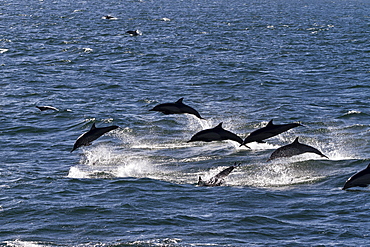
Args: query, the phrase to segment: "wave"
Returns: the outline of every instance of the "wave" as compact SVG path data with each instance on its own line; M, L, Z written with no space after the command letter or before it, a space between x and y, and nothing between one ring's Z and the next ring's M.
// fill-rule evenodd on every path
M169 246L167 247L176 246L181 246L182 239L177 238L155 238L147 240L138 240L123 242L122 240L111 243L95 242L91 242L83 244L79 244L63 245L63 246L86 247L101 247L108 246L112 247L133 246ZM13 241L4 241L5 246L12 247L46 247L61 246L61 244L57 243L30 241L23 241L18 239Z
M339 119L347 119L353 117L367 117L370 115L361 111L355 110L349 110L351 111L347 111L346 113L339 117Z

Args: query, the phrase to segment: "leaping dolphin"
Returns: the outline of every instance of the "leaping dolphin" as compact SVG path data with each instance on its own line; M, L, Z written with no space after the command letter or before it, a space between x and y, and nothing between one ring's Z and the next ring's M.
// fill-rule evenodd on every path
M256 130L249 134L250 135L244 139L243 144L246 144L252 142L264 143L263 139L264 140L280 134L291 129L295 127L302 126L304 126L298 123L293 123L277 125L273 124L273 120L270 120L266 126L262 128Z
M341 189L345 190L349 188L358 186L359 187L367 187L370 183L370 163L365 169L355 174L348 179L344 185L345 186Z
M51 106L36 106L40 111L44 111L49 110L59 111L59 109L55 107Z
M84 133L80 136L78 138L75 143L73 148L71 151L71 153L78 148L82 146L87 146L91 145L92 142L100 137L106 133L112 130L119 128L120 127L115 125L111 126L98 128L94 125L96 124L94 122L90 130Z
M200 186L207 186L211 187L218 186L222 185L224 182L224 178L230 174L234 169L235 168L241 164L239 163L238 165L235 161L234 165L230 166L211 178L207 181L203 181L200 175L199 178L197 185Z
M242 145L243 145L243 141L240 137L233 133L224 129L223 130L222 123L222 122L214 128L203 130L195 134L188 142L201 141L208 142L215 141L232 140L237 142Z
M203 119L198 112L193 108L183 103L183 98L180 98L179 100L174 103L166 103L160 104L156 106L152 109L149 111L157 111L161 112L165 114L182 114L186 113L195 115L196 116L201 119Z
M269 161L278 158L286 157L290 157L298 155L309 152L312 153L318 154L322 157L328 158L327 156L323 154L318 150L308 145L299 143L298 138L298 136L294 141L293 143L283 146L277 149L273 152L268 160Z

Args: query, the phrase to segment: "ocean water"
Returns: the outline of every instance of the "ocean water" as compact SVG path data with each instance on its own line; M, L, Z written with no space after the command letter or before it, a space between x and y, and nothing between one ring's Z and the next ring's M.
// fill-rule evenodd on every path
M0 116L1 120L0 165L0 246L32 247L49 246L368 246L370 239L370 196L368 188L353 188L343 192L342 187L349 177L369 165L370 109L369 105L370 85L370 2L366 0L314 0L310 1L258 0L247 1L195 0L67 1L5 0L0 3ZM251 150L232 141L186 143L196 132L223 123L224 128L244 138L253 131L266 125L272 118L276 124L299 122L304 125L267 140L264 144L250 143ZM296 137L323 152L329 160L312 153L265 162L274 150L293 141ZM184 103L196 108L206 120L201 120L191 115L166 115L148 110L160 103L174 102L183 97ZM113 125L121 126L88 145L70 153L76 139L94 123L99 127ZM241 163L226 179L222 187L196 187L198 177L209 178L236 162ZM35 106L50 105L61 110L40 112ZM129 36L125 31L138 29L143 33L139 36ZM113 15L115 19L102 19L106 15Z

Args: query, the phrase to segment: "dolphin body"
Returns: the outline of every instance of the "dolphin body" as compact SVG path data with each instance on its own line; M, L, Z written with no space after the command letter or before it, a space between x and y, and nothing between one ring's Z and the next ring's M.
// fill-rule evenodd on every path
M326 158L329 158L323 154L318 150L308 145L299 143L298 138L298 136L294 141L293 143L283 146L275 150L267 161L269 161L278 158L286 157L290 157L298 155L309 152L310 153L314 153Z
M119 126L114 126L116 125L105 127L98 128L94 125L96 124L94 122L90 130L84 133L80 136L78 138L75 143L73 148L71 151L71 153L78 148L82 146L87 146L91 145L92 142L100 137L106 133L112 130L119 128Z
M139 30L133 30L135 31L130 30L125 33L127 33L131 36L137 36L142 35L142 32Z
M156 106L152 109L149 111L157 111L161 112L165 114L182 114L186 113L194 115L201 119L203 119L198 112L193 108L183 103L183 98L180 98L179 100L174 103L166 103L160 104Z
M241 164L239 164L235 163L235 164L225 169L216 175L211 178L207 181L203 181L200 175L199 178L197 185L200 186L206 186L210 187L219 186L223 184L224 182L224 178L230 174L234 169L235 168Z
M188 142L201 141L208 142L215 141L232 140L237 142L243 145L243 141L240 137L233 133L224 129L223 130L222 123L222 122L214 128L203 130L195 134Z
M370 163L365 169L355 174L348 179L344 185L345 186L341 189L345 190L349 188L358 186L359 187L367 187L370 183Z
M55 107L51 106L36 106L40 111L44 111L48 110L59 111L59 109Z
M109 19L116 20L117 18L110 15L105 15L107 16L103 16L102 19Z
M249 134L249 136L245 138L244 142L243 140L243 145L249 143L253 142L264 143L263 139L264 140L280 134L291 129L295 127L302 126L304 126L298 123L293 123L277 125L273 124L273 120L270 120L266 126L262 128L256 130Z

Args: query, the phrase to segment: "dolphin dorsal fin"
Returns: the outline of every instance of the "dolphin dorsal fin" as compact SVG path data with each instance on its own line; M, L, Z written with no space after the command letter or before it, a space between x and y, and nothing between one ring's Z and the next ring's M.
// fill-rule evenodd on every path
M199 176L197 185L201 186L204 185L204 181L202 180L201 176Z
M183 102L182 102L184 98L180 98L179 100L174 103L179 104L183 104Z
M266 126L267 127L275 125L273 123L273 119L271 119Z
M300 137L296 137L296 138L293 143L294 144L299 144L298 138Z
M222 130L222 126L223 122L219 123L215 128L221 128Z
M90 130L92 130L96 129L95 123L94 122Z

